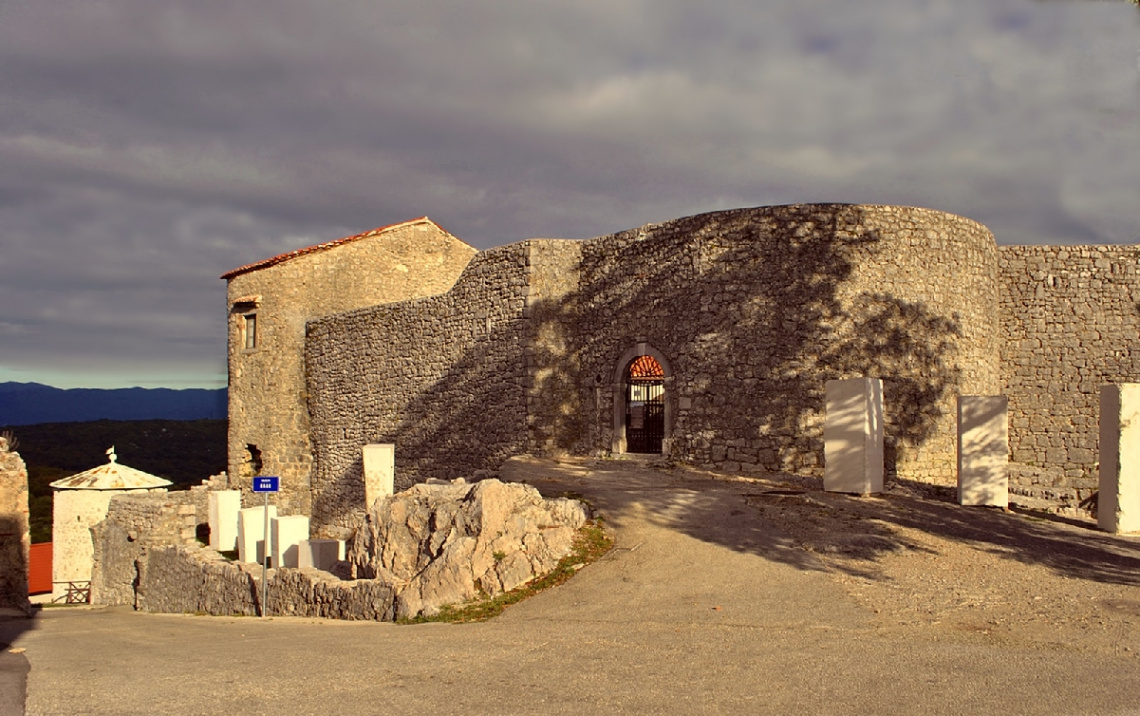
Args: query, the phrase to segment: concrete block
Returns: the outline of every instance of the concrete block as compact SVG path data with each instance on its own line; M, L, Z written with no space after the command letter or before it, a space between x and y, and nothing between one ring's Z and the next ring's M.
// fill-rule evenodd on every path
M305 539L298 544L298 567L311 567L327 571L331 570L338 561L345 560L345 541L329 539Z
M365 495L365 509L369 511L377 499L393 494L394 490L394 444L368 444L363 446L363 464Z
M264 523L265 510L263 506L243 508L239 511L237 539L238 543L239 561L261 563L265 552L264 539L265 521ZM277 509L276 505L270 505L267 510L271 520L277 516Z
M826 415L824 431L825 453L824 490L860 494L868 494L882 491L884 470L884 438L883 425L882 380L874 378L855 378L826 381Z
M241 496L239 490L226 490L208 492L208 522L210 530L210 548L220 551L231 551L236 549L238 528L239 514L241 507Z
M1008 398L1004 396L958 396L958 502L962 505L1008 506L1009 499L1008 480Z
M1099 528L1114 533L1129 533L1140 532L1140 383L1125 383L1102 386L1100 412L1100 466L1097 514Z
M298 546L301 541L309 539L309 517L304 515L294 515L275 518L271 519L271 567L298 567Z

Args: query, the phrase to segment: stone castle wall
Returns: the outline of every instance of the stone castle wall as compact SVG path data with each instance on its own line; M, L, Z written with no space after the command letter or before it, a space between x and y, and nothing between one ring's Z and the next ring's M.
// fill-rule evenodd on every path
M315 455L313 518L315 529L349 528L363 508L361 447L368 442L396 443L397 489L429 477L450 478L492 469L517 452L608 452L615 443L614 402L621 399L621 357L641 342L653 346L671 365L666 394L673 423L671 456L722 470L820 473L825 380L863 375L884 378L891 466L904 479L951 483L955 476L955 396L999 392L996 266L994 238L984 226L960 217L926 209L838 205L806 205L716 212L585 241L532 240L481 253L448 294L336 315L311 322L305 357Z
M524 242L483 252L473 259L451 290L442 295L378 306L310 322L305 357L314 454L312 525L314 535L337 535L365 511L361 448L367 443L396 443L396 490L431 477L446 479L497 467L502 460L526 449L527 372L525 363L528 244Z
M28 484L26 467L19 454L11 450L6 437L0 437L0 610L13 609L26 614L30 608L28 597L28 554L30 546Z
M582 242L567 240L532 240L527 243L528 253L526 271L528 290L524 312L524 354L526 369L526 415L529 451L534 454L549 454L570 452L581 448L583 421L580 384L581 380L578 350L579 338L579 310L578 295Z
M999 248L1002 325L1003 392L1009 396L1009 429L1011 460L1011 491L1072 509L1087 503L1098 487L1099 436L1098 425L1100 388L1103 384L1140 381L1140 246L1003 246Z
M256 474L281 476L281 491L272 498L282 514L310 512L310 475L312 464L303 361L306 322L317 317L447 291L476 252L426 218L386 228L334 244L301 251L279 262L227 274L229 315L229 404L228 471L234 489L242 489L248 501L252 477ZM246 316L256 315L256 348L246 349Z
M956 396L1009 394L1013 488L1055 500L1083 501L1095 487L1097 390L1102 382L1140 379L1132 358L1137 314L1134 247L1000 247L985 226L961 217L922 208L822 204L756 208L708 213L583 241L532 240L479 253L448 292L309 319L304 359L306 415L312 454L311 510L315 532L345 533L363 510L361 447L370 442L395 442L397 489L425 479L480 476L513 453L606 452L623 449L623 362L643 349L666 362L666 419L671 430L663 450L672 458L725 471L822 474L824 389L827 379L862 376L883 378L888 477L951 485L956 479ZM344 246L326 259L337 265Z
M958 393L989 394L999 390L994 240L988 229L970 220L932 210L887 206L803 205L716 212L645 227L583 242L579 318L579 367L586 380L581 399L588 422L585 443L598 452L614 445L613 401L621 399L619 358L643 341L667 358L674 374L665 387L673 418L671 451L674 458L727 471L784 471L821 475L825 380L866 375L884 379L889 461L900 478L949 483L955 479L955 398Z

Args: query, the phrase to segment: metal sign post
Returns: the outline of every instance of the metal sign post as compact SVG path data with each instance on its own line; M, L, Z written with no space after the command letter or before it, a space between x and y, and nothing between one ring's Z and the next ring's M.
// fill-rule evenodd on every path
M268 611L267 596L267 571L270 551L269 532L268 497L271 492L279 492L279 477L273 477L254 477L253 482L253 492L259 492L264 493L264 508L263 521L264 525L262 563L263 568L262 577L262 592L260 616L265 617Z

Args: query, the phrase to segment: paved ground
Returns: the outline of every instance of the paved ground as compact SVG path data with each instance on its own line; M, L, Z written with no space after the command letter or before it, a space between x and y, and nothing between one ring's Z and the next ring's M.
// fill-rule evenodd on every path
M928 502L884 499L882 519L826 513L847 508L819 493L775 494L776 483L714 480L614 462L558 464L516 460L503 473L554 494L567 490L585 494L605 516L617 539L617 549L563 586L511 608L500 618L484 624L404 626L281 618L230 618L137 614L121 608L44 608L34 619L0 622L0 641L27 652L0 657L0 688L19 683L21 665L28 663L27 710L30 714L485 713L870 713L1140 714L1140 661L1132 643L1140 608L1140 543L1135 539L1109 537L1075 526L943 505L914 519L930 525L887 524L891 510L908 516ZM1113 596L1095 630L1071 626L1044 640L1037 620L993 629L958 628L988 618L984 601L908 611L888 599L895 564L911 553L924 560L953 544L984 559L1040 570L1052 594L1104 589ZM1051 544L1073 543L1090 567L1048 562L1045 552ZM969 531L957 535L938 519L964 529L1002 532L1006 556ZM856 523L871 523L874 539L827 541ZM955 588L952 574L938 572L923 601ZM1016 559L1012 539L1035 539L1026 556Z

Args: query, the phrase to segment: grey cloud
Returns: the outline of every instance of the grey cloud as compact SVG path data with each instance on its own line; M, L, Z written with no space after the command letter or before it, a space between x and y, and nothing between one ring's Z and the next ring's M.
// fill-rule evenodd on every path
M1140 219L1132 196L1140 178L1137 137L1140 13L1105 3L1042 3L1029 0L719 3L712 6L672 1L417 3L215 2L211 0L73 2L7 3L0 17L0 286L0 368L64 360L83 343L92 370L110 370L128 352L145 372L146 363L221 367L222 271L286 250L425 214L480 248L536 236L586 237L691 213L733 206L810 201L908 203L954 211L988 223L1002 242L1130 241L1140 238Z

